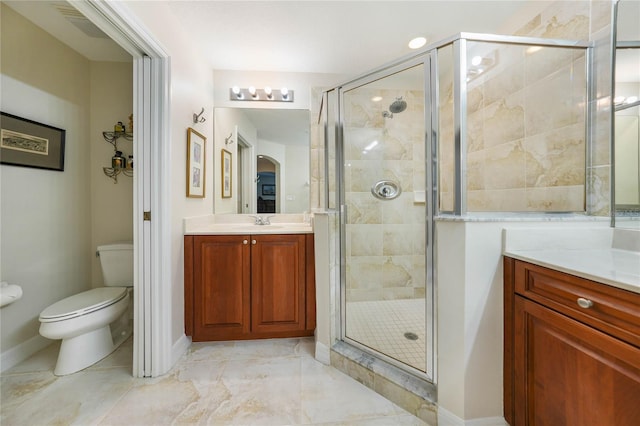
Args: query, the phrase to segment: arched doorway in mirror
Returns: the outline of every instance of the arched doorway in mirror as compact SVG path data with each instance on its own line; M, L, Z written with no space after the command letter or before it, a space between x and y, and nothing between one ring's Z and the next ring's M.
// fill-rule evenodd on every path
M257 191L257 213L276 213L280 212L279 194L280 166L279 162L267 156L259 155L257 159L257 183L256 187Z

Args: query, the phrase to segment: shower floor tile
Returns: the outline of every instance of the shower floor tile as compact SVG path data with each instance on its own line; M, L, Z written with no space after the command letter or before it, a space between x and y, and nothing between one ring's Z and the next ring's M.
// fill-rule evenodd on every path
M394 300L348 302L346 310L346 333L347 337L421 371L426 369L425 312L426 308L425 299L401 299ZM412 340L404 335L407 333L412 333L416 339Z

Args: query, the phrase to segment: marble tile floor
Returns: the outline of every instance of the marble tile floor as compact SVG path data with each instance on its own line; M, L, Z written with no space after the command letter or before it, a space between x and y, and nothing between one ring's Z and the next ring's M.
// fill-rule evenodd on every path
M168 374L157 378L138 379L131 377L132 339L128 340L115 352L100 362L78 373L58 378L52 374L59 344L54 344L0 375L0 422L1 426L65 425L311 425L425 425L422 421L363 385L333 368L317 362L313 357L313 338L194 343Z

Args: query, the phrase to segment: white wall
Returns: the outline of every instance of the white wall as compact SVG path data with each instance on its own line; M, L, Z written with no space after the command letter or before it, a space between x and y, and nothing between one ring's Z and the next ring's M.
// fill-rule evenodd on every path
M598 221L548 221L540 222L510 221L488 222L437 221L436 228L437 269L438 273L437 296L438 316L437 321L438 345L437 352L438 366L437 371L439 416L445 412L449 416L441 424L464 424L463 419L493 419L491 424L499 424L503 411L502 397L503 363L503 282L502 259L502 230L511 227L523 228L540 227L554 229L607 227L609 224L605 217Z
M93 251L99 245L122 241L133 241L133 179L120 174L117 184L103 173L103 167L111 167L111 158L114 154L114 147L105 141L102 135L102 131L113 131L114 124L121 120L128 127L128 118L133 108L133 74L132 63L91 62L90 91L90 135L87 141L91 147L90 173L91 177L91 247ZM96 256L92 256L92 282L94 287L102 286L102 276L99 260ZM125 158L132 154L133 142L120 137L117 148L122 151Z
M66 130L65 167L63 172L4 165L0 166L1 186L1 279L23 286L23 299L0 309L2 359L4 368L10 367L11 362L22 355L16 353L33 350L38 344L39 313L48 305L70 295L91 287L90 211L89 134L89 61L51 37L3 4L1 12L2 17L1 107L2 111Z
M309 210L309 196L310 186L309 182L310 178L309 173L310 165L309 158L310 152L309 147L291 146L286 146L285 159L285 165L287 180L282 180L285 184L283 185L281 206L283 213L299 213Z
M170 259L162 259L170 264L171 284L171 312L165 312L170 316L172 327L172 340L175 345L184 335L184 276L183 253L183 217L207 215L213 212L213 201L214 176L216 169L213 165L213 73L205 63L197 50L198 46L190 36L187 28L182 28L176 25L168 2L134 2L122 1L120 6L132 12L146 32L154 38L170 56L171 67L170 76L170 136L172 167L169 178L172 183L171 194L171 235L172 253ZM186 198L186 137L188 127L192 127L207 138L206 149L206 173L205 198ZM193 113L199 113L204 106L206 123L193 124Z

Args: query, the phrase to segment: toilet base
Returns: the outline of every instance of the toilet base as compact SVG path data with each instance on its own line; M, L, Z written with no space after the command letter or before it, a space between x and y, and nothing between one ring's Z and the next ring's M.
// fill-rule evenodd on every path
M78 336L62 340L57 362L54 373L57 377L74 373L90 366L104 358L117 348L113 341L109 325Z

